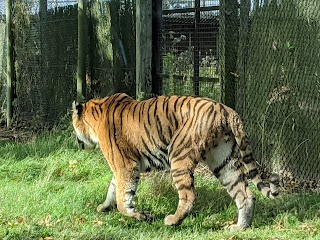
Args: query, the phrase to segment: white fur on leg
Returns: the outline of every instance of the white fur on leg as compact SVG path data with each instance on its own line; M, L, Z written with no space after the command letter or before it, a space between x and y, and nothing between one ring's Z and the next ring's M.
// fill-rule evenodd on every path
M105 201L97 207L97 211L100 212L106 211L116 207L116 187L115 178L114 175L110 183L107 194Z

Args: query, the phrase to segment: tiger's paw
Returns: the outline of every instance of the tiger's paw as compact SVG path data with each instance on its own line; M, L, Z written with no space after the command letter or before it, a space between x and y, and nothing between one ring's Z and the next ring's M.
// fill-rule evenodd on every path
M135 218L140 221L143 221L152 222L156 219L155 218L150 212L144 211L137 211L133 213L129 216Z
M228 229L233 232L236 232L244 230L246 227L243 227L236 224L231 224L233 225L228 226Z
M100 213L103 212L107 212L111 210L116 208L116 204L115 206L110 206L112 205L107 206L102 203L101 205L100 203L96 209L96 211Z
M164 220L165 225L168 226L175 226L180 225L182 221L174 215L168 215Z

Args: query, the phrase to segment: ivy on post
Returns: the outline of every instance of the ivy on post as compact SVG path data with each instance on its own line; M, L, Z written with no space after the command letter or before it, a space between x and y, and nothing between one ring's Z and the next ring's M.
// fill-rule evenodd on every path
M84 99L86 94L86 55L87 33L87 20L86 11L87 7L86 6L86 1L88 0L79 0L78 3L78 55L77 76L77 101L81 103Z
M7 90L6 97L7 101L6 118L7 127L10 127L12 122L13 110L12 104L13 100L13 91L14 71L13 50L13 43L12 22L12 1L10 0L6 0L6 18L7 38L6 37L7 45Z
M235 108L235 94L236 90L235 85L235 78L237 75L236 71L238 38L238 0L230 0L226 1L222 0L220 2L220 12L219 23L220 27L219 32L219 50L220 72L220 78L222 90L221 101L225 104L230 107Z
M152 0L136 0L136 99L141 100L150 97L152 88L152 69L151 65L152 59Z

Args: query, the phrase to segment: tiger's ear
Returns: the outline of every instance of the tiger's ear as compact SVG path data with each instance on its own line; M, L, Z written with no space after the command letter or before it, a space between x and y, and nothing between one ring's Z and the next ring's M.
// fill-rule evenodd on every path
M83 111L83 107L82 104L79 103L75 101L73 101L72 106L72 110L79 116L81 116Z

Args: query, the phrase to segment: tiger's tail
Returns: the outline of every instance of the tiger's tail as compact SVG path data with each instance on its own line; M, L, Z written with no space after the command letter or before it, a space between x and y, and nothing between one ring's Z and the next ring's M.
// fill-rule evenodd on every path
M247 176L251 179L253 183L259 190L265 196L272 199L279 195L279 183L280 179L278 174L274 173L271 175L268 181L270 186L268 186L263 182L261 178L253 156L252 149L251 145L249 143L248 138L245 133L242 122L239 116L236 113L233 118L233 122L229 123L239 149L241 155L242 161L246 169Z

